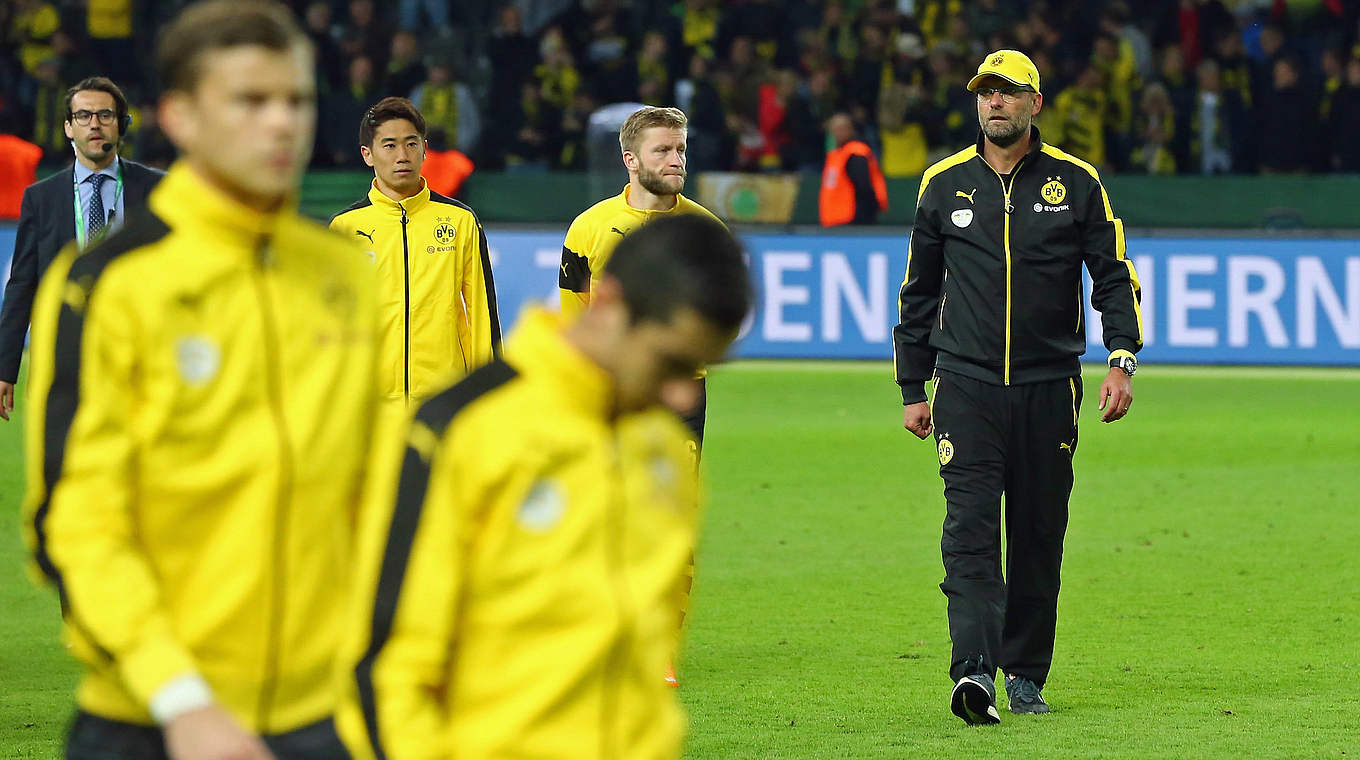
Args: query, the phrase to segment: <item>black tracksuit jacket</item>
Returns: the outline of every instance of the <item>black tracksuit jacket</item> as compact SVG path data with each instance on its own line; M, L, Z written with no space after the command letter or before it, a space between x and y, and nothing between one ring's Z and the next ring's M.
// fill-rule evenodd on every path
M1092 303L1102 316L1104 344L1111 351L1137 352L1143 341L1138 276L1126 255L1123 222L1115 217L1097 171L1091 165L1040 141L1037 127L1031 127L1031 149L1006 180L982 158L982 141L933 165L923 174L905 274L899 297L900 321L893 331L896 376L906 404L926 400L923 386L937 368L998 385L1022 384L1077 376L1086 346L1081 268L1084 262L1093 280Z

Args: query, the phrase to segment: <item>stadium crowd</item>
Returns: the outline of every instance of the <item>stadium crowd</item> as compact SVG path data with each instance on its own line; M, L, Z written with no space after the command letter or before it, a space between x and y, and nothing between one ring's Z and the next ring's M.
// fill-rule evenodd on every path
M1360 2L1350 0L630 0L290 0L317 47L321 121L313 167L360 167L355 131L363 110L386 95L409 96L427 117L434 140L472 155L481 168L532 171L584 169L588 116L602 104L625 101L678 106L690 115L690 170L820 171L827 148L826 122L836 111L848 112L890 176L910 176L976 138L973 96L963 89L974 64L988 49L1015 48L1028 52L1044 75L1045 106L1038 120L1045 139L1109 172L1172 174L1360 172L1360 145L1343 126L1360 118ZM65 162L70 150L62 130L65 88L88 74L107 74L130 92L135 122L125 152L139 161L164 166L174 156L150 106L158 90L147 61L155 33L187 0L15 0L0 9L5 46L0 61L3 127L41 145L49 162Z

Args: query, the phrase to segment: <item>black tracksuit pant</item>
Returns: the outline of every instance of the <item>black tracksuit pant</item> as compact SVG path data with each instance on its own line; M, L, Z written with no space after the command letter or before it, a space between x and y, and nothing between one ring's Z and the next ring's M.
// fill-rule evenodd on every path
M701 378L696 381L699 387L699 396L695 407L687 414L681 415L681 420L689 430L691 434L691 440L696 444L696 451L702 448L706 414L706 378Z
M997 667L1009 674L1027 677L1043 687L1052 662L1063 541L1068 519L1068 502L1073 482L1072 458L1077 444L1077 414L1082 394L1081 377L1008 386L996 385L940 370L937 376L932 412L947 506L941 546L946 576L940 587L948 599L948 623L953 646L950 679L979 672L994 676ZM1005 498L1006 572L1002 578L1002 494Z
M163 733L159 727L138 725L112 720L78 710L68 735L65 760L168 760ZM262 737L263 741L277 760L347 760L350 756L337 734L332 719L327 719L286 733Z

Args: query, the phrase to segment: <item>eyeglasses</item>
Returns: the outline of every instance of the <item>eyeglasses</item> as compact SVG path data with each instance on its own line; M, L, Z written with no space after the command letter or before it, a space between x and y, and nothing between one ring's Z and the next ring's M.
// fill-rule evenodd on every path
M984 102L990 101L994 94L1000 94L1004 103L1011 104L1016 102L1021 94L1029 91L1028 89L1019 87L1013 87L993 88L981 88L975 91L979 101Z
M83 126L90 125L92 117L97 117L100 124L105 125L110 125L114 123L117 113L113 110L105 109L94 112L82 109L70 114L70 118L77 124Z

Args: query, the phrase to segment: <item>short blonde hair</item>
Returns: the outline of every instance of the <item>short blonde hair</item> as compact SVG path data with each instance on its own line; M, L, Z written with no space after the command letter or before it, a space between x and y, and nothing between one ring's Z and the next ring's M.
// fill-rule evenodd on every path
M687 130L687 117L680 109L672 107L658 107L646 106L629 115L620 129L619 140L622 152L636 152L641 134L647 129L654 127L662 127L683 130Z

